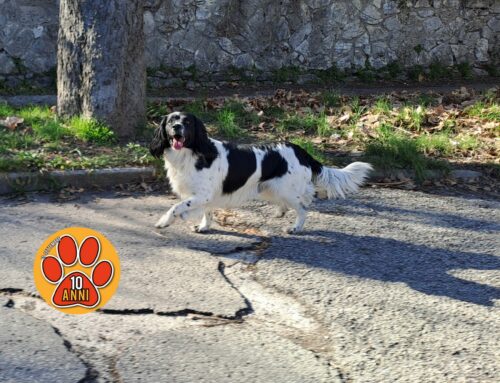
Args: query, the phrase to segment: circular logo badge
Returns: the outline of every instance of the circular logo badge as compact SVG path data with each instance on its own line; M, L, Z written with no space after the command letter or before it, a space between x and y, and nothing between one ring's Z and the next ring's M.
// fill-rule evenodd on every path
M50 236L42 245L36 254L34 264L34 278L36 286L40 294L49 305L65 313L74 314L85 314L104 306L114 293L119 283L120 269L118 254L109 240L99 232L87 228L74 227L61 230Z

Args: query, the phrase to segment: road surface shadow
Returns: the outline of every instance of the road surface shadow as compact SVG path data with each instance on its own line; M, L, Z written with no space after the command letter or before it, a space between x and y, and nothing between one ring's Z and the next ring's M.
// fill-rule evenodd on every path
M407 243L391 239L368 236L359 236L327 231L308 231L305 236L281 237L273 238L271 246L263 253L266 259L280 258L304 264L311 267L320 268L358 277L367 278L388 282L401 282L418 291L428 295L443 296L462 301L491 307L496 299L500 299L500 289L490 286L457 278L450 275L450 271L458 269L500 270L500 258L492 255L445 250Z

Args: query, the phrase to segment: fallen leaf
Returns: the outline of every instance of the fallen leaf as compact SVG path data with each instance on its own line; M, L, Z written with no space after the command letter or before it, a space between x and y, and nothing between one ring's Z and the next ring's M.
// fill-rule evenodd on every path
M0 125L2 125L6 127L8 129L12 131L16 129L18 125L23 123L25 119L14 116L9 116L5 118L7 119L1 120L0 121Z

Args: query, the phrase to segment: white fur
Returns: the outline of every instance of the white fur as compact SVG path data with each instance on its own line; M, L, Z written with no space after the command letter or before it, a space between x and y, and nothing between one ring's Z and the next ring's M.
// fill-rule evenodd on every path
M336 169L323 167L319 175L313 176L311 168L301 165L292 148L283 144L277 144L273 149L279 152L288 164L288 172L282 176L260 183L262 160L267 150L256 147L252 149L256 156L257 166L256 170L242 187L230 194L224 194L222 189L229 167L226 149L220 141L209 139L215 144L218 155L209 168L195 169L196 157L190 149L184 148L180 150L167 149L164 154L165 166L173 191L181 198L181 202L177 203L156 222L156 227L165 227L171 224L179 217L183 219L197 215L203 217L202 222L194 229L199 232L207 231L210 227L212 209L219 208L238 207L251 200L265 200L278 205L278 216L283 216L289 207L297 212L297 218L294 225L288 232L297 232L302 229L306 216L306 208L312 203L316 191L325 193L329 198L340 197L344 198L346 193L355 192L362 183L371 169L371 165L359 162L353 163L343 169Z

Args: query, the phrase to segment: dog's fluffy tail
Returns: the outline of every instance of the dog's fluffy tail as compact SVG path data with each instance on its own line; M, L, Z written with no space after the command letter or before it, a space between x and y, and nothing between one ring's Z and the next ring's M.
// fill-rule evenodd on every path
M359 187L363 184L369 173L373 169L370 164L361 162L355 162L342 169L336 169L324 166L321 169L320 173L316 175L315 184L320 197L325 196L330 199L335 198L345 198L346 193L353 193L357 191Z

